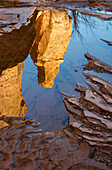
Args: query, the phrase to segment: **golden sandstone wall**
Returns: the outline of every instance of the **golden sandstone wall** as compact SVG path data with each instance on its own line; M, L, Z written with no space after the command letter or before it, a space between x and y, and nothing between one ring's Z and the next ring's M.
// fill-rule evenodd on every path
M52 88L53 84L54 84L54 80L59 71L59 65L64 61L63 58L65 53L66 53L68 45L70 40L72 27L72 21L69 17L67 13L67 11L55 10L51 11L47 10L45 11L41 11L38 13L38 17L37 22L35 26L36 30L36 37L33 45L31 51L31 57L35 65L37 66L38 70L38 82L40 86L43 86L48 88Z

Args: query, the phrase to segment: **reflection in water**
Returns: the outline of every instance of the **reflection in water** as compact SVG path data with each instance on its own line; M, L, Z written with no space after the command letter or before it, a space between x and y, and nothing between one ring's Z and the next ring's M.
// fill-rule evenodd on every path
M28 111L26 118L34 118L38 122L39 120L41 129L47 131L51 131L58 130L65 126L67 122L67 112L66 112L62 102L62 95L59 93L62 92L72 94L74 89L75 83L78 82L82 83L84 85L86 84L84 76L82 73L82 64L84 64L86 60L84 58L83 54L87 51L93 55L101 57L102 61L106 62L110 61L111 55L111 49L107 50L109 47L101 45L101 40L99 39L103 33L104 38L108 39L111 33L110 28L107 33L106 27L109 22L105 22L98 19L94 17L87 16L88 22L86 22L86 15L84 19L80 13L77 17L78 28L77 28L84 38L84 45L81 43L79 35L74 36L72 33L71 39L68 47L68 42L70 38L71 30L71 25L73 25L72 30L74 29L74 25L67 15L71 12L66 13L66 11L40 11L38 14L37 21L35 25L36 31L36 36L34 42L30 51L30 56L26 59L23 73L22 84L22 88L24 99L26 103ZM59 65L60 57L63 61L63 54L65 53L64 62L61 64L59 73L58 74ZM38 72L38 84L37 81L37 70ZM73 72L76 67L77 72ZM106 78L109 79L109 76L106 75ZM68 30L69 37L68 35L66 30ZM77 92L73 92L77 95L78 96ZM74 23L74 19L72 15L73 20ZM67 48L67 52L65 52ZM43 88L48 87L50 88Z
M26 105L23 99L21 87L22 75L23 70L24 66L24 61L28 54L34 39L35 35L35 31L34 26L37 13L37 11L35 11L31 19L30 18L30 22L27 26L23 26L18 30L13 30L13 31L9 33L5 33L1 36L0 37L0 75L1 73L0 80L0 117L4 116L5 115L9 117L25 117L26 109ZM7 123L1 120L0 121L0 128L1 128L7 125Z
M0 79L0 117L6 115L9 117L25 117L26 110L26 106L24 101L23 98L21 88L21 83L22 75L24 64L24 62L20 63L16 66L12 68L8 69L4 71L3 71L2 75ZM1 125L4 126L4 124Z
M112 16L112 15L104 14L100 13L96 13L91 10L89 11L91 12L89 12L85 10L85 11L85 15L80 11L84 11L84 10L80 9L76 9L78 10L72 10L68 12L69 14L73 20L73 25L72 34L74 34L76 32L80 38L82 42L82 39L83 41L84 36L82 32L83 30L80 29L80 25L82 22L83 26L84 28L84 26L89 28L89 29L94 35L94 30L97 29L98 23L94 17L96 17L102 20L108 21L107 24L107 28L112 26L112 24L110 20L111 20Z
M15 119L6 118L0 119L1 126L7 126L10 121L11 127L0 130L0 161L1 169L12 169L16 168L21 169L70 169L111 169L112 167L111 145L112 141L112 116L111 112L112 108L112 84L97 76L85 73L86 78L90 79L93 82L88 84L90 88L85 87L77 84L77 88L80 92L80 99L73 96L66 96L64 99L65 106L69 113L68 125L63 129L57 132L50 132L38 134L40 130L36 128L39 124L33 124L31 120L17 123ZM71 72L73 68L78 62L81 55L77 52L82 51L78 49L81 45L76 45L80 42L75 40L76 44L74 53L74 46L72 46L73 58L69 54L65 64L66 72L62 66L64 74L57 78L56 87L49 83L49 79L52 78L54 83L54 78L56 67L59 69L59 64L60 60L63 60L63 56L66 50L70 36L71 29L68 29L68 35L66 35L65 28L68 18L63 18L64 24L54 20L56 14L60 15L58 12L46 11L42 12L37 23L40 27L40 31L36 32L41 35L35 37L40 39L34 42L31 52L32 59L38 69L38 80L40 85L47 87L54 87L49 90L51 94L45 88L41 87L37 90L37 85L34 81L34 70L27 69L28 74L25 78L29 80L27 76L31 76L32 81L25 84L25 89L31 110L34 109L40 104L44 110L45 116L40 110L40 114L36 109L35 113L38 113L40 122L41 118L45 120L44 125L46 126L47 122L56 124L56 117L54 116L60 105L60 91L63 90L62 85L67 87L71 90L72 83ZM9 66L2 70L1 81L1 102L2 104L0 108L3 113L1 116L8 112L9 116L17 117L25 115L26 107L21 92L21 79L24 63L19 63L12 65L10 69L4 70L9 67ZM99 66L99 59L96 64L96 58L90 57L95 61L89 62L94 67L98 66L97 70L103 72L100 67ZM82 69L81 72L75 72L73 75L75 81L82 75ZM49 16L48 26L44 26L45 21L44 14ZM48 117L49 109L52 110L54 119ZM107 58L108 62L110 56L106 48L101 48L106 52ZM69 73L70 79L64 80L65 76ZM98 51L101 44L96 43ZM91 36L86 40L90 40L91 43ZM105 68L107 69L107 64L104 64ZM30 61L27 66L31 65ZM61 33L61 25L63 29ZM44 90L44 95L42 92L43 88ZM30 102L34 100L34 104ZM27 92L30 88L30 93ZM93 44L92 45L92 49L94 49ZM62 40L60 37L63 35ZM45 41L45 47L43 45ZM104 63L100 61L100 64ZM54 72L52 77L52 71ZM59 35L57 30L59 30ZM51 61L53 61L52 66ZM70 84L67 82L69 80ZM89 51L91 51L90 47ZM91 68L95 71L95 69ZM30 87L30 83L32 83Z
M87 28L87 25L92 32L93 32L93 29L95 29L97 24L94 19L89 17L86 15L82 15L78 12L75 10L71 10L73 11L69 11L69 15L72 17L73 21L73 27L72 34L74 34L76 32L80 38L82 42L83 38L84 38L82 32L81 34L80 26L81 21Z
M38 70L38 82L40 86L43 86L48 88L52 88L53 84L54 84L54 80L59 71L59 65L63 62L63 58L68 46L71 35L72 24L72 20L69 17L67 13L67 11L60 11L56 10L50 11L47 10L47 11L40 12L39 15L37 22L35 26L36 30L36 35L34 43L31 50L31 57L35 65L37 66Z
M26 103L28 107L28 117L32 118L33 117L42 124L42 129L49 130L53 130L57 129L57 123L62 124L58 126L59 129L66 124L67 118L62 101L61 91L71 93L73 90L75 82L78 81L85 83L85 81L81 71L82 68L75 73L74 73L74 68L77 65L81 65L80 60L85 51L80 42L80 38L77 36L74 38L71 34L71 29L78 31L78 35L85 35L87 42L83 45L87 46L86 50L88 49L93 52L90 54L102 52L102 55L94 55L96 56L100 56L108 62L110 58L110 54L108 54L108 58L103 56L107 55L107 52L103 53L106 49L105 47L101 47L100 43L94 39L94 35L89 32L90 36L85 33L84 24L86 29L89 25L89 30L95 27L96 24L100 26L99 31L101 28L102 22L97 20L96 18L93 19L89 16L84 16L80 14L76 11L71 11L72 15L73 23L73 28L72 25L72 21L69 17L67 11L57 11L59 10L50 11L41 11L39 12L35 11L30 23L26 26L22 26L19 30L14 30L10 33L3 34L0 38L0 46L1 44L0 53L0 73L2 73L1 80L2 99L1 103L4 103L0 109L5 111L3 113L1 110L1 116L4 115L19 116L25 115L26 109ZM23 84L22 88L25 101L25 103L22 97L21 92L21 77L23 69L23 63L22 63L27 56L29 51L32 59L38 70L38 85L37 82L37 75L36 78L36 82L34 79L34 74L33 69L29 67L27 71L27 76L23 73ZM65 55L65 62L61 66L61 70L59 75L59 66L63 61L64 53ZM105 29L105 30L101 30L101 34L105 35L110 34L108 30L108 34ZM11 99L7 100L3 98L8 96L10 92ZM28 63L27 66L31 64L32 61L27 58ZM94 45L91 46L91 38L93 41ZM70 36L71 38L70 44L68 49L68 47ZM13 77L17 78L20 77L18 81L15 78L13 81ZM13 88L15 82L17 89ZM18 68L20 68L21 76L18 71ZM17 93L14 99L14 92ZM11 111L12 106L15 112ZM55 86L54 84L54 80L56 77ZM47 87L47 88L40 87L42 86ZM13 106L9 104L12 102ZM102 24L106 27L105 23ZM74 80L74 74L76 75ZM24 81L24 75L25 75L25 81ZM18 101L16 103L16 98ZM8 106L3 108L3 106ZM25 111L23 109L25 106ZM17 107L15 106L18 103ZM58 75L56 79L57 73Z
M21 169L63 169L92 169L112 169L112 144L112 111L112 84L97 76L85 73L86 78L92 81L92 83L87 83L89 87L88 88L84 86L77 84L77 89L80 93L80 98L76 98L75 96L67 96L66 94L63 100L66 108L69 114L68 125L64 128L57 132L50 132L40 133L40 129L38 127L39 123L34 123L31 119L29 120L19 122L13 118L7 119L7 117L2 119L7 123L11 122L11 129L10 127L0 130L0 138L1 142L0 153L1 158L0 161L2 169L6 169L15 167ZM103 62L104 67L108 70L110 66ZM97 68L99 68L99 71L103 71L102 70L101 66L97 65ZM93 62L93 67L96 67L95 65ZM13 157L15 159L10 159Z

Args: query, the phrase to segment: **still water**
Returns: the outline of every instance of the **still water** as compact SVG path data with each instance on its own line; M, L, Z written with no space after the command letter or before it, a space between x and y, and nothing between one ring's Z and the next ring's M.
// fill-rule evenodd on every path
M63 92L72 95L74 95L78 97L78 93L74 91L77 82L81 84L86 85L86 81L83 72L83 66L87 63L86 59L83 54L88 52L103 61L111 65L112 65L112 47L108 45L104 42L99 39L101 38L112 41L112 20L107 20L105 21L98 18L87 15L83 15L75 11L65 11L53 10L51 11L47 10L45 11L40 11L37 16L37 20L35 25L36 35L34 38L31 48L27 57L23 62L14 67L10 68L10 75L12 75L11 79L6 77L4 73L9 71L5 70L3 75L1 77L6 85L5 91L2 95L2 105L1 114L4 115L3 111L10 114L6 116L24 117L27 119L31 118L40 123L40 128L44 131L56 131L62 128L67 125L68 119L68 114L64 107L63 100L63 95L60 93ZM102 77L112 82L112 77L103 73L97 73ZM10 86L10 93L8 90L7 86ZM11 97L10 102L8 97ZM16 77L16 80L13 78ZM12 84L15 86L11 86ZM7 96L7 98L3 96Z

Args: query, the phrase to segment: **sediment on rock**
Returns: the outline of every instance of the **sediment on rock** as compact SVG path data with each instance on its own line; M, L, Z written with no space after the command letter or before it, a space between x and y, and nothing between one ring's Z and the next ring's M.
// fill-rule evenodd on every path
M90 127L82 127L80 121L75 120L74 114L70 114L69 118L71 122L71 125L67 125L65 128L58 132L52 132L40 133L39 124L34 122L33 120L29 120L23 121L18 119L12 118L2 117L1 119L8 124L8 126L0 130L0 151L1 157L0 162L1 168L15 168L34 169L38 168L41 169L45 169L56 168L61 169L74 168L72 169L79 168L90 168L96 169L94 168L101 169L111 169L111 155L110 150L101 150L100 147L105 145L105 136L110 141L108 133L99 132L98 129L94 129L91 131ZM85 141L88 140L90 144L95 146L91 146ZM110 144L106 144L109 146L110 149ZM97 140L97 146L95 145ZM77 132L77 128L79 129ZM101 146L99 146L100 144L101 142ZM73 125L72 123L73 120Z

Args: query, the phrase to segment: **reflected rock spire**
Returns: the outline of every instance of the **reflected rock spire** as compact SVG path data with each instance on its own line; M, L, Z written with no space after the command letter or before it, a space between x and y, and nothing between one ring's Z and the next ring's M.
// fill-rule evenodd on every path
M40 86L43 86L47 88L52 88L52 87L54 84L54 80L59 71L59 66L63 61L64 54L66 53L68 45L70 40L72 27L72 21L69 17L67 13L67 11L60 11L56 10L52 11L46 10L39 13L37 17L38 17L37 22L35 26L36 30L36 37L33 45L31 51L31 57L35 65L37 66L38 70L38 82Z

